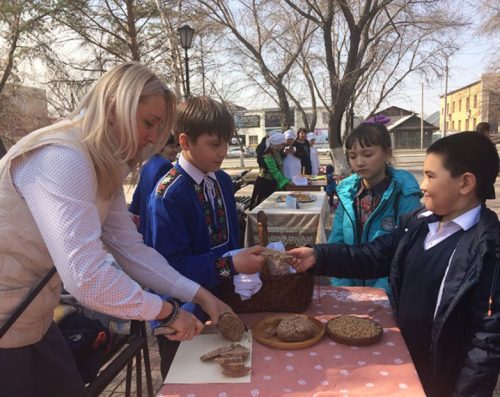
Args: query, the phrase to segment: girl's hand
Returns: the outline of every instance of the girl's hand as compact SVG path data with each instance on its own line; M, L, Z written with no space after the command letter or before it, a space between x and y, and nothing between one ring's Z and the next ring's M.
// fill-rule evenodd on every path
M179 313L177 320L169 326L177 332L171 335L165 335L169 340L176 341L181 341L190 340L201 332L204 326L194 315L186 311L181 309Z
M297 272L304 272L311 268L315 263L316 260L313 249L308 247L300 247L286 252L294 257L289 263Z
M225 303L216 297L203 287L200 287L195 296L192 302L200 305L204 312L208 314L213 323L217 323L219 317L222 313L227 312L232 312L232 309Z

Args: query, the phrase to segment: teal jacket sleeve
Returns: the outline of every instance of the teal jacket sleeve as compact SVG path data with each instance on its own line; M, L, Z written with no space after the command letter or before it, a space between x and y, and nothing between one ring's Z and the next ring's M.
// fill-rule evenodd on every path
M277 165L274 159L271 155L267 155L263 157L269 171L275 180L276 180L278 189L283 189L286 185L290 183L290 180L285 177L282 172L277 166Z

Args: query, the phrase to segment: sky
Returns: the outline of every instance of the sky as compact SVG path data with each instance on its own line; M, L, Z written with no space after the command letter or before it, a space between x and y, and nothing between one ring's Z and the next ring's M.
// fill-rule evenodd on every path
M500 35L493 37L483 37L476 34L476 26L473 25L463 31L456 41L459 49L449 57L448 67L449 71L448 80L448 92L467 85L479 80L482 73L486 72L490 59L494 54L495 49L500 48ZM422 79L417 75L406 78L404 83L379 110L385 107L395 105L421 114L421 89ZM440 109L440 95L444 94L445 79L443 69L442 76L437 76L430 81L424 81L424 117L427 117ZM244 97L239 104L249 108L255 108L255 96L251 95L251 103L245 103ZM468 14L473 15L474 9L469 2L464 2ZM34 77L33 71L29 70L26 74ZM270 101L269 106L276 106ZM471 0L475 4L476 0ZM478 17L477 21L482 20Z
M450 57L448 61L448 92L452 91L477 81L481 79L481 74L487 72L488 65L491 58L494 55L495 47L499 47L500 37L490 38L481 37L471 34L469 40L460 39L466 43ZM405 88L399 91L397 95L390 100L390 105L398 106L415 112L420 114L421 110L421 79L416 76L407 79L405 83ZM424 116L426 117L440 109L440 95L444 95L445 85L444 70L442 78L437 77L432 81L424 84Z

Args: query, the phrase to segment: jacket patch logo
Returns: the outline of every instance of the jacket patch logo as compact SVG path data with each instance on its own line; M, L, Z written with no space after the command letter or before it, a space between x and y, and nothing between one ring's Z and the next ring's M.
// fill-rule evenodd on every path
M381 226L382 230L387 231L391 231L393 230L395 226L395 222L393 217L392 216L388 216L388 217L383 218L381 222Z

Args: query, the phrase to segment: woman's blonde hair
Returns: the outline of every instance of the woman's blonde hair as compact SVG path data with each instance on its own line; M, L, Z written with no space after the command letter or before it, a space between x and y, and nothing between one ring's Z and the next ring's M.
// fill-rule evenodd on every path
M96 174L99 195L104 198L109 198L115 194L123 182L123 175L125 166L132 170L135 178L137 165L152 154L158 152L164 147L175 121L176 96L159 79L156 75L143 65L136 62L129 62L118 65L104 74L82 100L75 110L69 116L70 120L81 117L81 124L83 141L93 161ZM160 127L159 135L156 143L147 147L143 150L139 150L139 138L137 126L137 107L141 100L154 95L160 95L165 98L166 114L166 120Z

